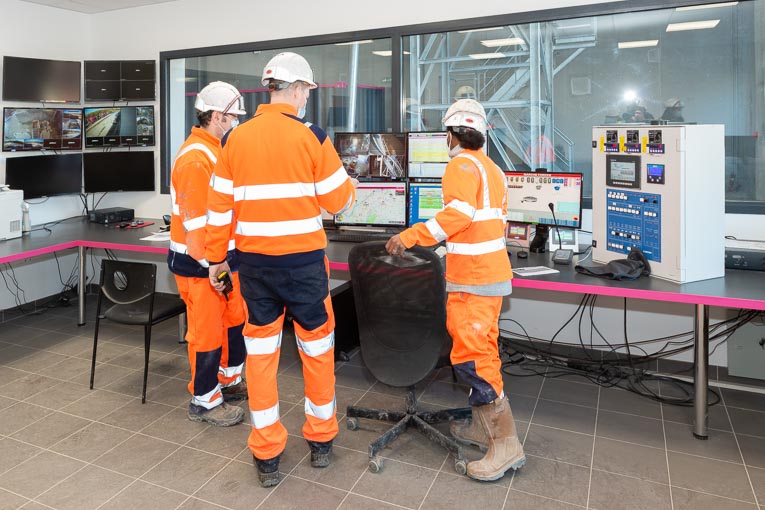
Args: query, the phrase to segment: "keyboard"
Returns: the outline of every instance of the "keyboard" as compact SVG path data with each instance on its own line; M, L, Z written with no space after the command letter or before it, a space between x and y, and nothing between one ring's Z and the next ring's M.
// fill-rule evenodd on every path
M331 231L326 233L328 240L335 242L346 242L361 243L371 241L386 241L395 234L382 232L345 232Z

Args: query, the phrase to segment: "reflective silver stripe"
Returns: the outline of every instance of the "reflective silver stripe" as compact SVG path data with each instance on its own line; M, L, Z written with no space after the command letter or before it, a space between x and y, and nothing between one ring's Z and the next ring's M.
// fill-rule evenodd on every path
M257 429L263 429L279 421L280 414L278 401L276 405L268 409L258 411L252 410L250 412L252 426Z
M233 180L223 178L214 174L212 174L210 182L210 187L214 190L221 193L229 195L233 195Z
M201 216L194 218L190 219L183 222L183 225L186 231L188 232L202 228L206 227L207 221L206 216Z
M280 347L282 340L282 332L278 334L270 337L261 338L244 336L245 347L248 355L270 355L275 354Z
M425 222L425 225L433 237L439 242L444 241L448 237L446 233L442 228L435 218L431 218Z
M211 409L217 406L223 401L221 391L221 385L219 384L209 392L203 395L193 395L191 401L195 405L201 406L207 409ZM218 394L218 398L211 400L216 394Z
M335 415L336 407L336 400L334 396L331 402L323 405L318 405L314 403L306 396L305 399L305 414L315 417L322 420L326 420L330 419Z
M187 245L170 240L170 250L174 252L186 255L189 255ZM205 268L209 267L209 263L205 258L197 260L197 261L201 266Z
M176 192L171 182L170 189L170 190L172 209L172 214L179 216L180 216L180 210L179 206L176 201Z
M203 144L199 143L193 143L183 148L176 156L173 162L173 168L180 157L191 151L196 150L202 151L209 159L213 164L217 164L217 158L209 148Z
M314 183L283 183L281 184L272 184L240 186L233 189L234 201L275 199L288 198L297 198L307 196L315 196Z
M481 175L483 188L483 208L490 208L490 201L487 175L484 167L477 158L471 155L467 154L460 153L455 157L460 157L468 159L474 163L477 167Z
M236 234L248 236L279 237L289 235L296 235L310 233L323 229L321 214L315 217L301 220L293 220L269 222L251 222L237 221Z
M244 365L243 363L236 366L224 367L219 367L219 373L223 375L224 377L228 378L240 375L242 371Z
M334 330L331 334L319 340L305 341L296 336L298 347L302 352L311 357L317 357L329 351L334 348L335 340Z
M482 255L506 250L506 242L503 236L503 238L477 243L459 243L447 242L446 244L448 254L449 253L460 255Z
M316 194L321 195L327 194L343 185L348 179L348 175L343 166L342 166L328 177L320 181L315 183Z
M445 208L451 208L455 209L460 212L472 219L476 213L476 209L472 207L469 203L454 199L450 203L445 205Z
M489 208L487 209L480 209L476 211L473 220L474 222L478 221L482 221L498 219L502 219L506 217L500 208Z
M235 241L234 239L230 239L228 245L228 250L230 251L235 249L236 248Z
M232 221L233 215L233 210L229 210L225 212L217 212L208 210L206 220L208 225L217 226L221 226L230 225Z

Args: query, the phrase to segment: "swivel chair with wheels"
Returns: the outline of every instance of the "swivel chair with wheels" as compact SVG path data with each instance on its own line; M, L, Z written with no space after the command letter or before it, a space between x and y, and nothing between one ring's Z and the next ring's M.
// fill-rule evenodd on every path
M185 303L178 295L155 292L156 278L156 265L152 263L131 262L106 259L101 262L101 271L94 336L90 382L90 389L93 389L95 373L99 328L101 320L106 319L120 324L144 326L144 367L142 397L142 404L146 401L147 379L152 326L185 313L186 309ZM102 312L104 301L111 306Z
M471 416L470 408L451 409L432 412L418 412L414 386L424 380L433 369L447 364L452 342L446 330L446 295L443 262L434 251L419 247L410 248L403 257L387 256L385 242L376 241L355 245L349 253L349 265L358 320L360 348L364 364L377 380L389 386L408 388L405 412L347 406L348 428L353 431L359 426L358 418L395 422L394 426L369 445L369 470L376 473L382 469L383 461L379 453L409 427L414 426L428 437L450 451L455 457L455 470L462 475L466 472L467 461L461 445L431 425L448 421L465 419Z

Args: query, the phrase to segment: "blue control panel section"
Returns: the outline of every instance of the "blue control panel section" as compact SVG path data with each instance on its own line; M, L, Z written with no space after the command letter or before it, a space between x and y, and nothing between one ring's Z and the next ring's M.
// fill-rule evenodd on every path
M633 246L639 247L649 261L661 262L661 195L631 191L613 188L607 188L607 209L606 213L607 243L607 251L621 253L627 255Z

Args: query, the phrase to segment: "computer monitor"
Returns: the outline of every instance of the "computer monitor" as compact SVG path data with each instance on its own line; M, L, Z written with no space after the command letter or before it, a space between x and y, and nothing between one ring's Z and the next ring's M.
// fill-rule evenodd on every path
M440 182L409 182L408 209L408 227L417 223L424 222L434 217L444 207L442 186Z
M153 106L123 106L121 107L89 107L84 109L85 125L85 148L125 146L155 146L155 131L154 110Z
M84 154L84 193L114 192L121 191L155 191L154 156L154 151L130 151L128 152L89 152Z
M360 182L356 190L356 200L349 210L340 215L335 215L334 222L336 226L399 227L406 226L406 184L402 182Z
M74 103L80 103L81 77L81 61L65 61L7 56L3 56L3 76L2 99L6 101Z
M348 174L356 178L387 180L398 180L406 178L406 136L401 133L336 133L334 140L335 147Z
M3 118L3 151L35 151L45 149L68 150L82 150L82 109L58 108L9 108L5 107Z
M546 172L506 172L508 191L507 221L526 223L537 225L536 233L530 251L544 251L544 244L549 234L549 227L554 227L557 219L557 226L563 228L573 228L577 229L581 227L583 182L581 173Z
M407 147L408 172L409 178L442 178L449 160L448 148L446 142L447 135L446 132L408 132Z
M6 183L10 188L24 191L24 199L28 199L82 193L82 153L21 157L10 157L6 159Z

